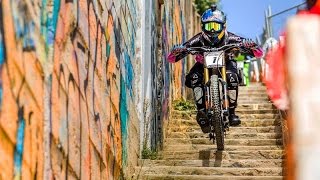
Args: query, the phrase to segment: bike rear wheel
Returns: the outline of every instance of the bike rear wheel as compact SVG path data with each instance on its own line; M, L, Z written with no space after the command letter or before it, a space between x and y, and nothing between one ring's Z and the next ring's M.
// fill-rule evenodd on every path
M213 119L212 121L214 129L215 136L217 148L219 150L224 150L224 131L222 115L221 102L221 98L220 93L222 90L222 86L219 80L217 75L212 75L210 81L211 79L210 89L211 99L213 112Z

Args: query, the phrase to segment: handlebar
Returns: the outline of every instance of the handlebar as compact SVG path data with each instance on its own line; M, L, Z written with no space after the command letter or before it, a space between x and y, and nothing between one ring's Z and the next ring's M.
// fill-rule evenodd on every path
M242 43L237 43L235 44L228 44L218 48L214 48L200 47L193 47L187 48L188 52L190 52L192 54L207 52L214 52L218 51L225 50L233 48L242 46Z

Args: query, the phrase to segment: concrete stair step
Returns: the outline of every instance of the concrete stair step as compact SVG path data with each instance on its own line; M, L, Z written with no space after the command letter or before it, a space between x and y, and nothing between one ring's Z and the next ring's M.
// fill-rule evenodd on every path
M238 104L260 104L271 103L271 101L265 100L240 100L239 99Z
M269 98L269 96L267 94L263 93L257 93L253 94L249 93L247 94L239 94L238 96L238 100L241 99L241 100L246 99L262 99L264 100ZM265 103L269 103L268 101Z
M267 93L268 92L264 89L258 90L251 90L253 89L249 90L251 89L244 90L246 89L241 89L238 91L238 95L239 97L246 96L250 96L250 95L254 96L260 94L266 95Z
M242 94L244 95L239 95L238 98L238 100L267 100L268 103L269 97L269 96L265 94L259 94L261 95L257 94L253 94L255 95L248 94L246 95Z
M275 108L272 103L267 103L269 102L262 104L239 104L237 108L237 110L252 110L267 109L275 109Z
M151 160L147 159L145 160L140 160L139 162L139 166L179 166L200 167L228 167L249 168L253 168L258 167L262 168L273 167L281 167L284 163L282 159L268 159L256 160L258 159L252 160L248 159L244 160L237 159L223 160L217 160L213 159L209 160Z
M267 89L262 87L258 87L260 88L248 88L246 89L240 88L238 92L240 93L238 94L244 94L248 95L253 94L259 94L259 93L263 94L267 94Z
M274 109L266 109L252 110L253 109L247 110L240 110L236 109L236 114L239 114L237 115L242 114L278 114L279 112L278 110Z
M234 168L212 167L195 167L175 166L156 166L152 167L142 167L141 172L143 174L158 174L179 175L215 175L234 176L282 176L282 168Z
M240 127L258 127L275 126L279 126L281 125L281 121L279 120L270 119L267 119L263 120L242 120L241 125L237 126Z
M237 115L241 118L245 118L260 119L265 119L280 118L280 116L278 110L272 109L263 109L259 110L245 109L241 109ZM177 119L184 119L186 120L191 119L195 119L196 117L196 111L173 111L171 115L171 118L172 120ZM238 113L238 108L236 110ZM250 114L245 114L248 113Z
M282 145L282 139L225 139L225 144L226 146L230 145L247 146L263 146L278 145ZM167 138L165 141L165 143L169 145L188 144L212 144L214 143L207 138L199 138L195 139L183 138Z
M238 101L247 101L245 100L250 101L257 101L255 100L260 101L264 101L268 102L269 101L269 97L265 95L259 96L252 96L248 95L250 96L240 96L238 97Z
M245 104L260 104L273 103L270 101L238 101L238 105Z
M266 92L267 88L264 86L252 86L246 87L240 86L239 89L240 93L242 91L262 91Z
M267 95L266 90L267 89L257 90L243 89L241 88L238 93L239 96L246 95L246 96L249 95L258 95L262 94L263 95Z
M276 113L277 114L271 113L268 113L264 114L238 114L238 115L242 121L242 119L245 119L253 120L268 119L276 119L280 120L280 114Z
M282 132L282 128L279 126L267 126L265 127L230 127L230 131L227 131L227 133L280 133ZM176 126L174 127L170 127L168 128L168 132L198 132L198 133L202 132L200 128L200 126L179 126L181 127Z
M282 137L282 134L280 133L228 133L226 137L228 139L278 139ZM173 132L167 134L167 138L207 138L209 137L208 134L201 133L197 132L190 132L186 133L180 132Z
M145 178L143 179L148 180L283 180L283 176L214 176L196 175L177 175L159 174L146 174Z
M263 119L259 120L242 120L240 127L255 127L276 126L281 125L281 124L280 120L268 119L262 120ZM170 122L170 124L171 127L179 126L191 126L189 127L195 126L199 126L196 120L189 120L177 119Z
M195 119L196 117L196 111L181 111L173 110L171 116L172 121L174 119Z
M282 133L282 127L278 126L267 126L263 127L230 127L230 131L228 132L237 133Z
M258 98L260 97L267 98L269 97L267 93L266 92L256 93L257 92L249 93L244 93L240 91L239 92L238 97L241 98L247 98L245 97L250 98Z
M164 160L207 160L214 159L218 160L241 159L241 160L246 159L283 159L284 155L284 151L282 150L267 150L235 151L225 151L205 150L201 150L199 151L196 150L192 151L164 151L159 157Z
M207 145L197 144L192 144L184 145L186 144L178 145L168 145L166 143L163 150L166 151L190 151L195 150L199 151L212 150L216 151L217 150L215 145L211 144ZM225 146L225 151L239 151L261 150L282 150L283 148L284 147L280 145L266 146L245 146L227 145L229 146Z

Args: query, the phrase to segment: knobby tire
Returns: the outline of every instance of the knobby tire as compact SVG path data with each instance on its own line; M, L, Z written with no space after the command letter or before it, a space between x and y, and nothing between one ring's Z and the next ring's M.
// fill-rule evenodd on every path
M220 83L217 75L212 75L211 78L210 90L211 96L211 100L213 104L213 108L214 114L212 118L213 118L213 125L214 129L217 148L219 150L224 150L224 131L222 119L221 106L221 101L220 90L222 89L222 85L220 89L219 86Z

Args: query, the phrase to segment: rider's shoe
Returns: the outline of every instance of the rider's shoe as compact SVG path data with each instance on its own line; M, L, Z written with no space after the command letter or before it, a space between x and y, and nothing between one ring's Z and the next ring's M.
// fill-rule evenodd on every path
M238 116L234 114L230 114L229 117L229 122L230 126L237 126L241 124L240 118Z
M203 133L209 133L210 131L209 120L205 112L201 110L200 109L197 113L197 114L196 118L198 123L200 126Z

